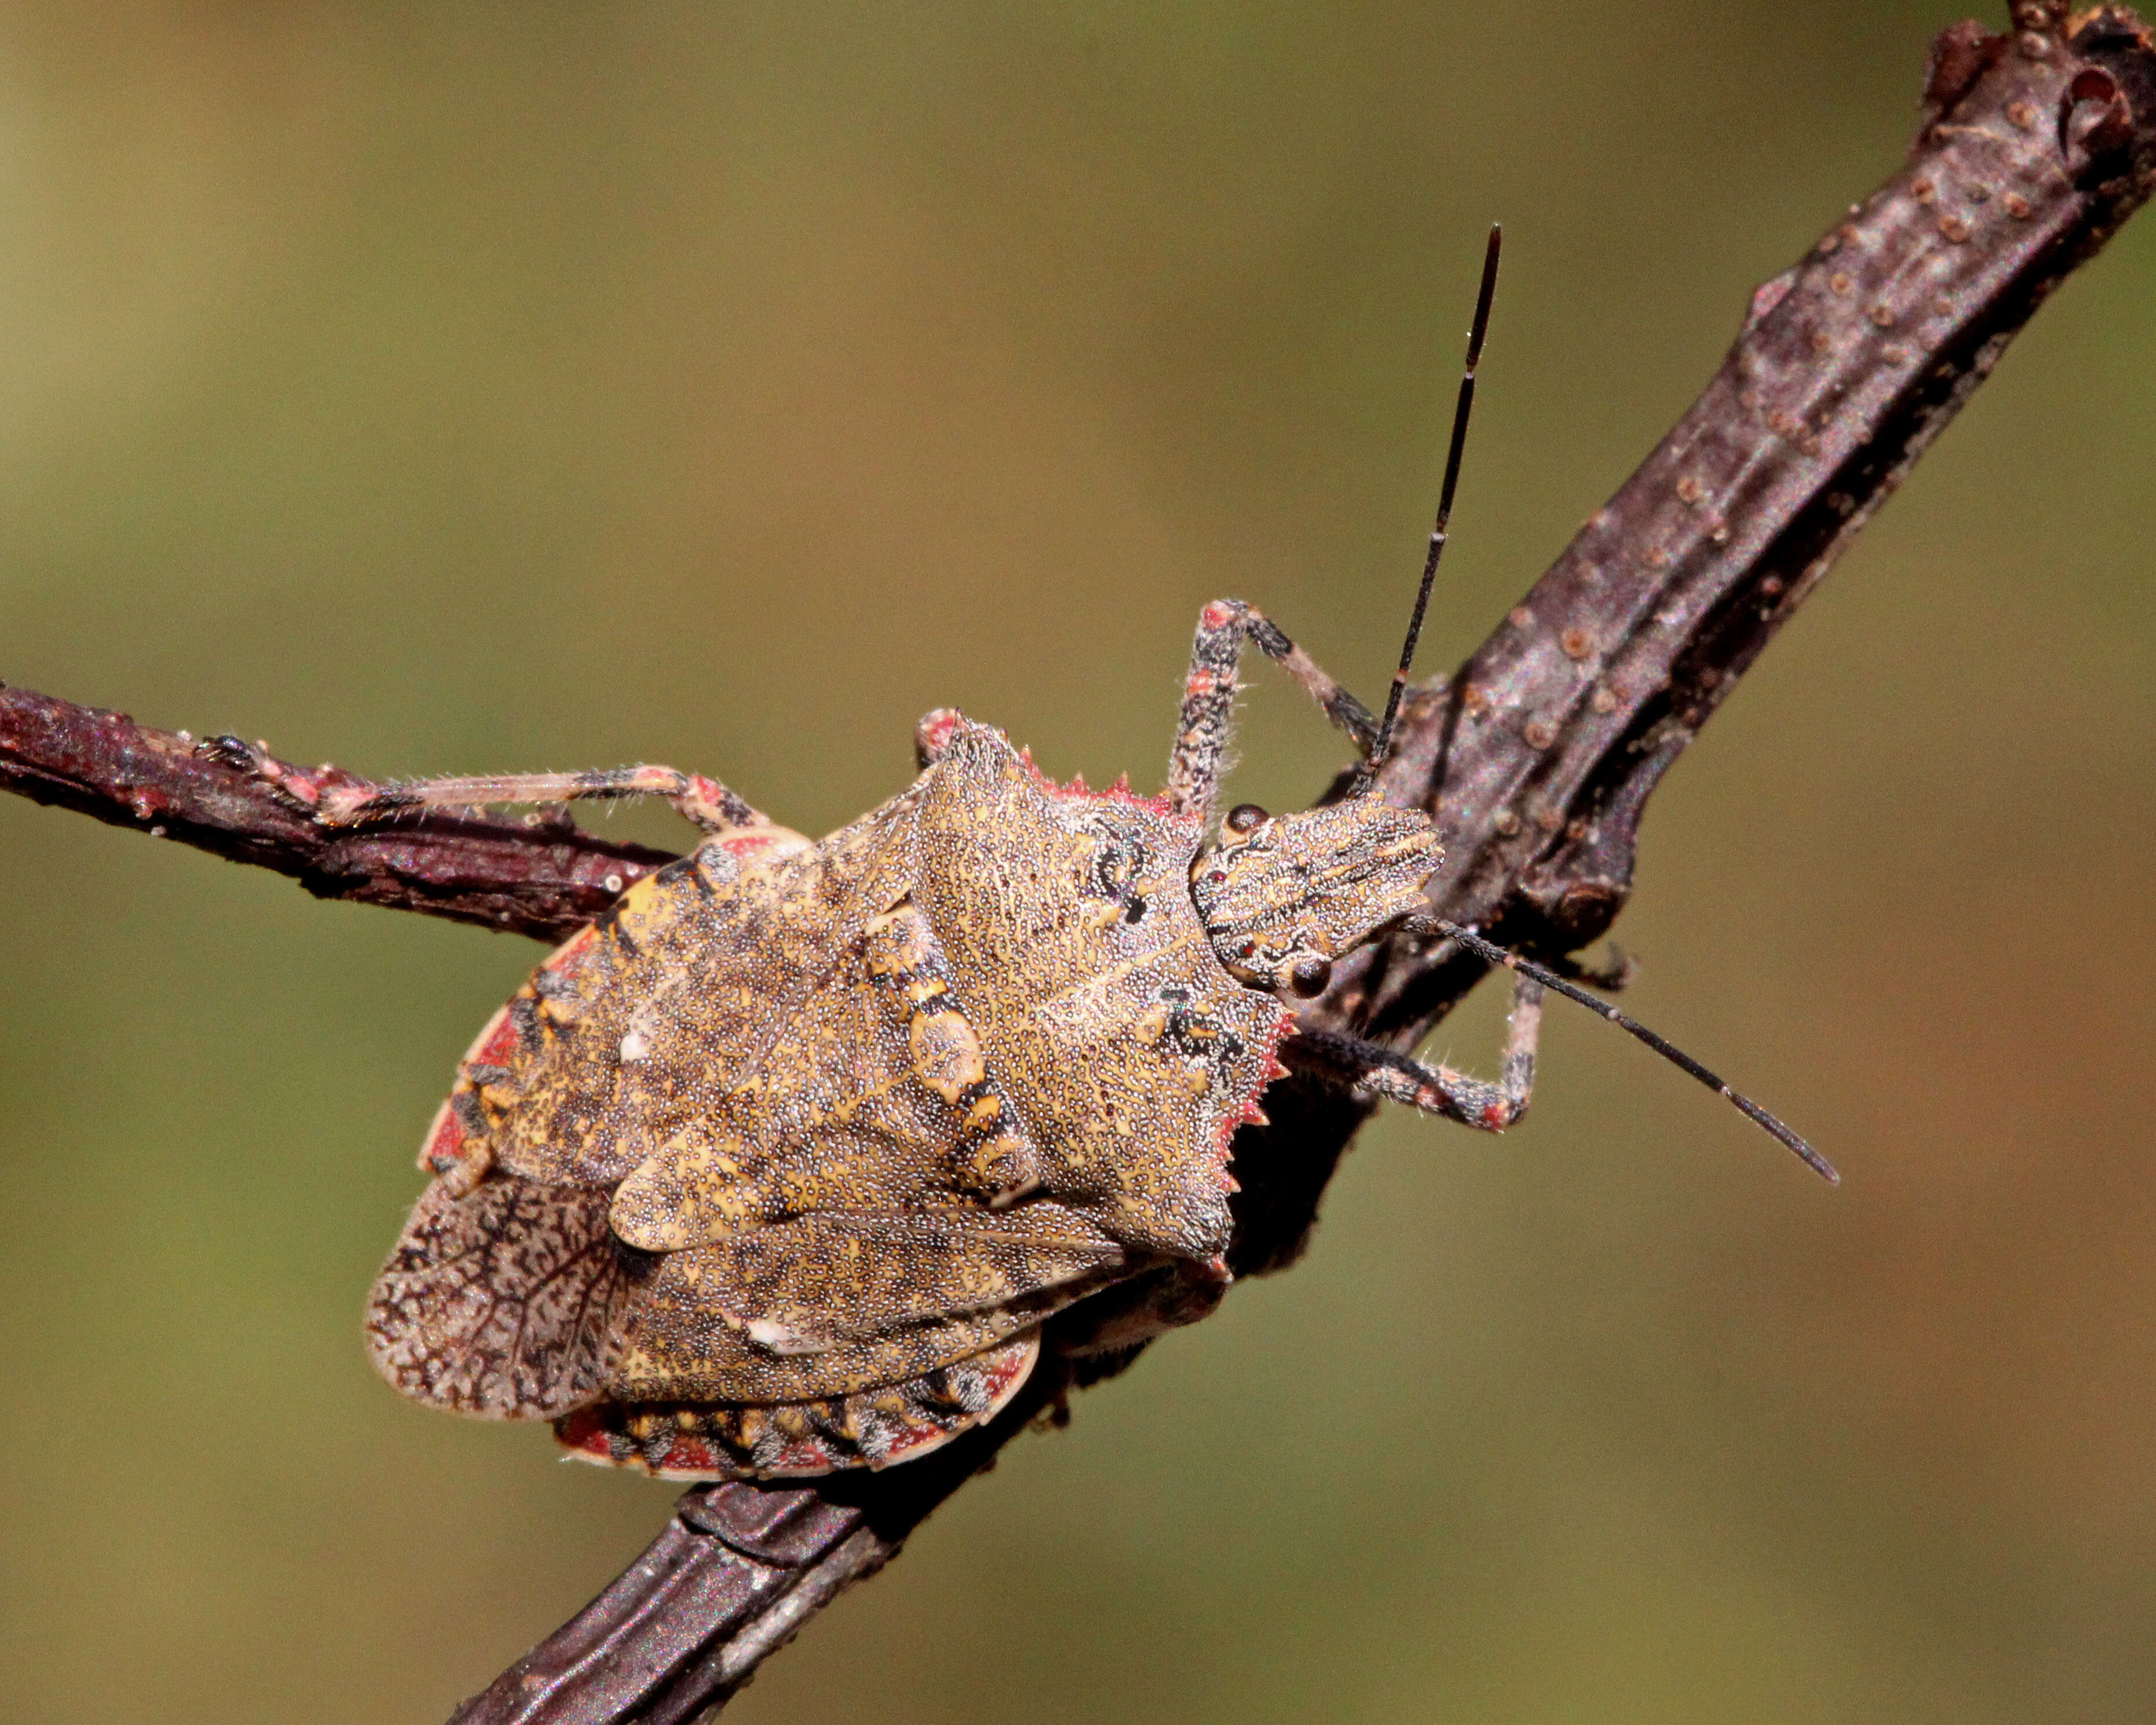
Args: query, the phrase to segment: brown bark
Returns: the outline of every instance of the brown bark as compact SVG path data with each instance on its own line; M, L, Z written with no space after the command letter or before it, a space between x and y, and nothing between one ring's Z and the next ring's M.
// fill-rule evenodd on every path
M1905 167L1758 294L1733 348L1701 398L1457 675L1414 691L1383 783L1393 798L1436 808L1449 857L1433 895L1440 914L1551 957L1604 933L1630 895L1638 820L1655 785L1833 561L1995 364L2005 345L2064 277L2097 251L2156 183L2156 42L2131 12L2106 7L2069 21L2059 0L2020 0L2006 36L1965 23L1941 33L1927 74L1927 120ZM843 1476L786 1489L735 1483L691 1489L650 1549L598 1599L455 1714L461 1725L673 1725L713 1710L831 1595L890 1558L911 1527L1086 1376L1058 1363L989 1428L885 1476ZM321 778L225 738L206 743L22 691L0 689L0 787L293 875L311 891L560 938L665 855L587 836L563 823L428 819L383 829L333 834L311 823L306 803ZM1235 1271L1249 1276L1293 1261L1338 1156L1368 1111L1351 1098L1288 1080L1267 1096L1273 1124L1239 1136ZM1342 965L1319 1021L1407 1048L1419 1040L1481 975L1444 945L1399 939ZM1098 1325L1113 1291L1057 1319L1050 1343L1070 1343Z

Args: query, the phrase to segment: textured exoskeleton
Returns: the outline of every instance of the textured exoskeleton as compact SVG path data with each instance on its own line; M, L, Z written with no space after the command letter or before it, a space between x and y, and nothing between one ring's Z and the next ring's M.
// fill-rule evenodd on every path
M1431 819L1373 796L1445 536L1499 259L1491 230L1431 547L1383 725L1256 610L1226 599L1202 612L1163 796L1051 783L997 732L939 710L916 733L922 774L905 793L819 844L776 826L721 784L670 768L312 788L300 798L332 825L433 807L661 794L709 834L696 853L630 888L607 915L557 951L474 1043L421 1153L434 1176L375 1288L367 1326L375 1363L408 1395L475 1415L548 1418L577 1453L674 1476L796 1476L914 1457L985 1419L1016 1394L1037 1360L1044 1320L1075 1301L1116 1288L1089 1345L1118 1348L1210 1310L1228 1276L1231 1141L1290 1056L1317 1077L1496 1130L1519 1117L1530 1089L1541 984L1522 976L1500 1083L1490 1086L1337 1033L1300 1029L1279 997L1322 993L1336 957L1417 911L1442 855ZM1332 807L1276 819L1243 804L1207 842L1245 644L1278 661L1353 739L1365 766L1354 794Z
M1382 725L1258 611L1224 599L1202 612L1163 796L1053 784L996 731L939 710L916 732L922 774L905 793L818 844L773 824L721 784L670 768L313 788L304 797L332 825L434 807L661 794L709 834L696 852L629 888L607 915L557 950L474 1043L421 1153L434 1177L375 1287L367 1327L375 1363L408 1396L475 1415L549 1418L577 1454L680 1477L798 1476L915 1457L990 1416L1034 1369L1047 1317L1110 1288L1083 1345L1117 1349L1210 1311L1228 1277L1231 1141L1289 1058L1311 1076L1494 1131L1518 1119L1530 1093L1543 985L1573 995L1677 1060L1831 1178L1817 1152L1689 1058L1567 982L1451 922L1411 922L1519 977L1500 1081L1487 1084L1296 1019L1281 999L1322 993L1337 957L1428 907L1423 888L1443 858L1433 820L1375 796L1446 531L1499 255L1492 230L1423 580ZM1245 645L1277 661L1355 742L1364 767L1342 802L1280 819L1242 804L1208 841Z
M1416 908L1441 855L1428 816L1367 798L1276 820L1242 809L1209 851L1202 815L1158 799L1053 784L992 728L940 714L924 727L934 761L902 794L819 844L734 809L694 854L630 888L608 915L553 953L475 1043L422 1153L435 1176L377 1286L368 1319L372 1357L398 1389L421 1400L481 1416L549 1418L578 1452L675 1476L804 1474L916 1455L993 1412L1027 1377L1045 1317L1106 1286L1177 1260L1225 1281L1230 1139L1275 1077L1292 1019L1272 991Z

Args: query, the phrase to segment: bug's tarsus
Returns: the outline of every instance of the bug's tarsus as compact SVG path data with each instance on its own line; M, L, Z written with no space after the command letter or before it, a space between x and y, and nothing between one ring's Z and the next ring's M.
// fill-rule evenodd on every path
M1502 227L1493 223L1489 235L1476 308L1453 421L1440 496L1416 598L1398 667L1392 681L1377 739L1358 774L1353 794L1366 792L1388 757L1437 570L1448 536L1448 525L1460 475L1476 386L1476 377L1493 302L1501 251Z
M1840 1176L1830 1163L1794 1131L1665 1038L1552 970L1499 946L1459 924L1435 917L1410 917L1398 925L1404 932L1440 934L1479 957L1529 978L1584 1006L1628 1033L1720 1095L1792 1152L1830 1184L1840 1184Z
M1522 977L1517 984L1499 1081L1494 1084L1442 1066L1431 1065L1376 1043L1333 1031L1301 1026L1281 1045L1280 1058L1291 1068L1373 1097L1399 1103L1483 1131L1502 1132L1519 1122L1531 1101L1543 989L1531 978Z

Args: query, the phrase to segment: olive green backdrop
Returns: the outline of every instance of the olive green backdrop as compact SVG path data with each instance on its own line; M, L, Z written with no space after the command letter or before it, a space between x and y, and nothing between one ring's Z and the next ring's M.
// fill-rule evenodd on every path
M822 832L906 782L913 718L947 701L1006 727L1059 774L1158 773L1196 610L1225 593L1260 603L1368 696L1380 691L1411 590L1486 221L1507 223L1507 273L1429 664L1469 649L1694 396L1762 280L1900 160L1942 0L1459 4L150 4L13 3L0 10L0 677L377 774L668 762L718 774L789 824ZM1504 1141L1390 1115L1344 1165L1310 1256L1081 1402L1067 1434L1029 1439L767 1669L731 1717L752 1721L2127 1721L2156 1681L2156 1173L2144 1119L2156 972L2150 918L2156 217L2067 286L1658 796L1624 939L1645 960L1635 1008L1814 1135L1848 1176L1831 1194L1710 1097L1584 1015L1553 1009L1536 1111ZM661 1523L670 1487L559 1463L546 1431L483 1427L400 1404L363 1361L357 1313L418 1181L411 1157L467 1038L539 955L526 942L307 898L280 879L0 798L0 1717L26 1722L434 1722L608 1579ZM1301 802L1340 758L1332 735L1260 666L1237 794ZM1496 1000L1448 1024L1438 1051L1491 1065Z

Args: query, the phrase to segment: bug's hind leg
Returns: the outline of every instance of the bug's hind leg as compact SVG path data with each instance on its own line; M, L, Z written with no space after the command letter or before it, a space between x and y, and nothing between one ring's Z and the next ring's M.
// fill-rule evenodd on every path
M338 784L324 786L316 811L318 819L331 826L357 825L410 811L501 803L558 804L581 800L608 800L648 795L663 797L685 818L707 833L721 833L748 826L769 825L767 819L725 786L706 778L664 766L643 765L584 773L444 778L388 785Z
M1522 1118L1531 1099L1543 991L1540 983L1522 976L1516 985L1499 1081L1493 1083L1414 1060L1362 1039L1332 1032L1299 1029L1281 1045L1281 1057L1291 1065L1354 1091L1399 1102L1483 1130L1501 1132Z
M1222 599L1205 606L1199 617L1166 787L1167 799L1178 812L1208 816L1226 767L1240 652L1246 640L1282 666L1367 757L1377 741L1378 726L1368 710L1261 613L1238 599Z

